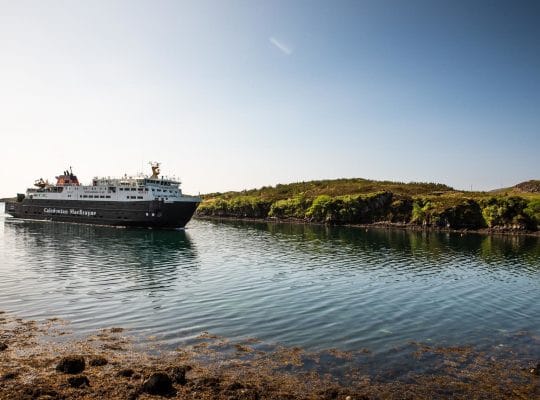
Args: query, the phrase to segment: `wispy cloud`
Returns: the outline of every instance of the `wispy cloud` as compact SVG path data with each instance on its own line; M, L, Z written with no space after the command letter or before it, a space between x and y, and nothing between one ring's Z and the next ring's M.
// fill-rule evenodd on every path
M273 45L286 55L288 56L292 54L293 53L293 49L289 46L279 41L275 38L274 37L270 37L269 40Z

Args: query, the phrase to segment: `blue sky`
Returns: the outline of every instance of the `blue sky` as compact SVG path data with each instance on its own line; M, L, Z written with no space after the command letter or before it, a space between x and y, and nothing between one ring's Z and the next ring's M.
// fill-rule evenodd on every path
M38 177L51 178L71 164L85 183L95 175L119 175L139 172L149 160L161 160L163 172L181 176L186 192L197 193L242 189L312 179L352 177L406 181L437 181L462 189L490 189L540 177L540 2L531 1L500 2L494 1L213 1L0 1L0 136L1 140L0 197L22 191Z

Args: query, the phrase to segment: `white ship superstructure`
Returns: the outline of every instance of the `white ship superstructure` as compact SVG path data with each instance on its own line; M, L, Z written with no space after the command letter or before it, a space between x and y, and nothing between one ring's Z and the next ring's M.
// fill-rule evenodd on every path
M35 189L28 189L26 194L29 199L73 200L111 201L143 201L162 200L168 203L178 201L190 201L195 197L183 195L179 186L181 182L165 177L158 179L125 176L124 178L93 178L93 185L66 184L59 186L47 186Z

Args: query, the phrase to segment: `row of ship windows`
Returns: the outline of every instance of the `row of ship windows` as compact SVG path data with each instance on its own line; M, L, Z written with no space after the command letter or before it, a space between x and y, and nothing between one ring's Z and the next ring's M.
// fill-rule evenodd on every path
M79 195L79 198L111 198L111 196L107 195L106 196L102 195ZM143 196L126 196L126 198L131 199L143 199ZM69 194L68 197L71 197Z
M147 192L150 190L147 188L119 188L119 191L132 191ZM159 189L151 188L152 192L156 192L154 191L161 192L165 192L174 193L177 191L171 190L163 189ZM91 188L92 191L96 190L103 191L106 189L101 189ZM112 191L114 192L114 188L110 188L109 192ZM72 188L68 186L68 190L72 191ZM84 189L87 190L89 189Z
M119 188L120 191L141 191L148 192L148 188L143 188L145 189L139 188L140 189L134 188ZM164 192L175 193L175 190L157 189L152 188L151 191L153 192L157 191L158 192Z
M138 189L136 188L119 188L120 191L135 191ZM146 188L140 188L137 190L142 191L144 190L146 192L149 190Z
M147 188L138 188L140 189L134 188L119 188L120 191L136 191L143 192L141 191L147 192L150 190ZM172 194L177 193L173 190L160 189L156 189L152 188L151 191L153 192L157 191L157 192L172 193ZM71 190L71 188L68 188L68 190ZM92 190L95 190L93 187ZM113 190L112 190L113 192L115 191ZM110 189L109 192L111 191Z

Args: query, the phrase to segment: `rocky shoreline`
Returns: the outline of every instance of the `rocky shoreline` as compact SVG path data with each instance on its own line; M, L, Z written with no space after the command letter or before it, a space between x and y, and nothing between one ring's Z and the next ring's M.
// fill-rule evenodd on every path
M540 231L530 231L519 228L515 229L511 227L501 227L474 229L456 229L443 227L406 223L378 222L366 224L352 224L330 225L322 223L293 218L280 219L276 218L260 218L225 216L194 215L194 219L216 221L240 221L263 223L290 224L339 227L340 226L355 228L372 229L388 229L403 230L415 232L436 232L466 234L497 235L540 237Z
M1 400L32 399L155 399L159 398L251 400L260 399L326 399L362 400L371 399L424 399L441 398L464 399L531 399L540 397L540 365L510 357L511 352L503 357L494 357L465 347L437 348L419 344L411 344L412 355L418 364L425 367L408 373L406 379L393 379L391 373L374 375L362 369L338 373L339 360L349 360L355 357L369 358L369 351L364 349L357 354L333 350L317 355L309 354L298 348L281 348L268 351L257 350L253 339L240 343L230 343L226 339L203 333L194 346L165 351L156 346L138 346L125 330L118 328L104 329L91 336L81 338L70 334L68 322L52 319L41 322L21 320L0 311L0 396Z

